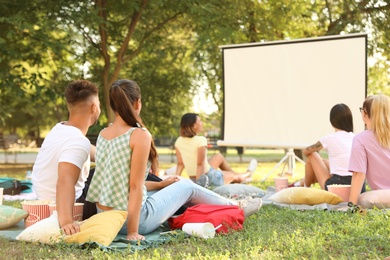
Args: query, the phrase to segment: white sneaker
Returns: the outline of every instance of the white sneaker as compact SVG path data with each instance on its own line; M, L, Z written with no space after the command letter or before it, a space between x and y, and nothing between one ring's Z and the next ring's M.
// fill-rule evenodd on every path
M247 170L247 171L251 172L251 178L252 176L255 171L257 167L258 162L256 161L258 160L252 159L249 164Z
M196 182L196 184L197 184L205 188L208 188L209 186L209 179L207 175L206 174L202 174Z
M261 208L262 204L262 199L260 198L248 198L239 201L239 206L242 210L243 208L245 218L246 218L252 215L258 211Z

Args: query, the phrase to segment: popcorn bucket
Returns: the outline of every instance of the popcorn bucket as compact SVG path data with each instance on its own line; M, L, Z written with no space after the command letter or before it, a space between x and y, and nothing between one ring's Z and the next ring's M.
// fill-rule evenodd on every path
M43 200L33 200L29 201L25 201L21 202L22 206L22 208L28 212L29 213L27 217L26 217L24 221L25 227L28 227L39 221L49 217L50 215L49 208L49 204L54 202L53 201Z
M279 191L288 187L288 178L286 177L278 177L274 178L275 183L276 191Z
M76 221L82 221L83 215L83 211L84 203L75 203L73 209L73 220ZM56 209L56 204L54 203L52 203L48 205L49 207L49 213L51 216Z
M328 191L340 196L343 200L344 202L348 202L349 201L349 197L350 193L351 185L344 185L338 184L335 184L331 185L327 185Z

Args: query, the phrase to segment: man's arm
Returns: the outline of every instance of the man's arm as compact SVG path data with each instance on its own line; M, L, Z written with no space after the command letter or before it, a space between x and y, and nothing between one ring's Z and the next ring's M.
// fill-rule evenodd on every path
M56 208L58 215L59 223L61 228L65 234L70 235L76 233L80 231L79 225L75 224L73 220L73 209L75 201L75 185L79 178L80 172L80 168L73 164L65 162L60 162L58 166L58 179L56 189Z

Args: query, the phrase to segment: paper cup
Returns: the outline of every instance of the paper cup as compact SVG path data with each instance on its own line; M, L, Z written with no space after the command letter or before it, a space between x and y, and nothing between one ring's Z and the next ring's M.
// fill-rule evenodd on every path
M24 201L20 204L22 204L22 208L28 212L29 213L27 217L24 219L25 227L28 227L39 221L49 217L50 215L49 208L49 204L54 202L53 201L41 200L32 200L30 201Z
M215 229L212 223L207 222L205 223L185 223L182 228L183 231L188 234L191 235L203 238L213 238L215 235Z
M286 177L276 177L278 178L274 178L275 183L276 191L279 191L288 187L288 178Z
M328 191L340 196L343 200L344 202L348 202L349 201L349 197L350 193L351 185L340 185L335 184L331 185L327 185Z
M4 204L3 203L3 196L4 188L0 188L0 205Z
M83 211L84 203L75 203L73 209L73 220L76 221L82 221L83 215ZM56 212L56 204L54 203L48 205L49 207L49 214L52 215L55 210Z

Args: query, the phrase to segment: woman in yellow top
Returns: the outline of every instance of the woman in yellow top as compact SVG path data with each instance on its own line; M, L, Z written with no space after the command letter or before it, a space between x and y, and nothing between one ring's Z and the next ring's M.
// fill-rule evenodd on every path
M176 140L175 145L177 160L177 164L176 175L180 175L185 167L190 178L198 184L205 187L209 185L218 186L231 183L245 183L251 181L251 178L257 166L257 162L254 158L251 161L246 172L242 174L233 171L226 160L223 155L219 153L214 155L209 159L207 159L207 138L198 134L203 132L203 123L198 114L192 113L187 113L182 116L180 126L180 137Z

